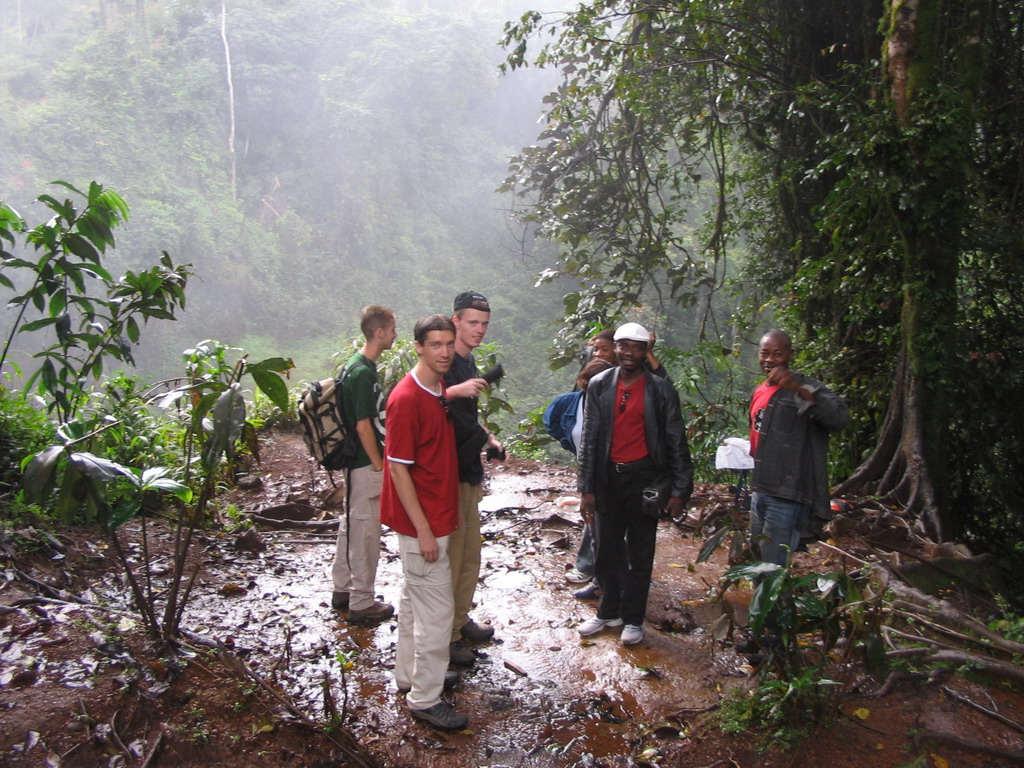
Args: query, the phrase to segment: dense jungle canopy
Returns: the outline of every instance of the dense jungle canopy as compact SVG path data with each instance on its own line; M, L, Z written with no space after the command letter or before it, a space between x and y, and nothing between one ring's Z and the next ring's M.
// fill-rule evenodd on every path
M320 378L329 370L331 354L358 334L358 309L372 302L395 308L405 337L417 316L450 309L455 293L469 288L489 294L501 314L491 339L508 342L512 372L530 359L548 397L566 384L547 376L543 358L558 322L559 289L532 290L539 263L519 253L519 235L507 216L507 197L495 193L511 156L533 137L548 74L512 81L499 76L501 25L524 7L510 2L342 2L338 0L113 2L106 0L1 1L0 6L0 197L33 223L46 213L30 202L60 178L84 190L93 179L123 195L131 210L130 220L117 233L114 267L133 268L153 262L163 250L194 269L187 310L176 323L153 324L135 355L142 370L161 377L180 371L181 351L208 337L239 347L256 357L280 353L296 359L295 378Z
M132 219L117 235L116 260L126 269L152 263L164 250L196 271L179 321L150 327L135 357L146 374L167 375L196 341L211 337L253 353L294 356L302 378L320 378L338 346L355 334L358 309L371 301L395 307L406 330L421 313L447 310L454 293L467 287L487 293L497 309L491 337L503 345L521 416L567 387L572 375L548 370L548 360L567 362L594 326L630 317L655 327L704 448L742 427L742 406L752 377L741 355L770 324L787 328L797 340L800 367L848 398L856 423L833 442L833 467L842 492L868 492L916 510L930 533L1020 561L1024 440L1021 210L1024 175L1024 13L1019 2L996 0L918 4L889 0L755 2L751 0L597 0L541 14L506 0L162 0L0 0L0 199L32 218L34 200L55 179L109 185L128 200Z
M625 307L655 281L684 304L698 301L693 287L719 281L726 261L741 258L746 296L757 306L769 305L804 345L803 364L846 394L859 425L842 438L839 461L850 476L838 492L867 491L920 512L924 527L938 538L967 538L1019 561L1024 413L1018 400L1021 389L1024 139L1024 9L1019 2L985 1L914 3L901 0L859 0L853 2L713 0L684 2L596 0L562 17L529 12L507 28L508 66L515 70L532 62L559 67L564 79L549 103L549 125L540 142L516 162L508 185L532 197L523 214L562 246L558 271L582 279L584 290L566 300L570 317L601 306ZM706 223L694 232L687 215L696 206ZM711 200L698 193L710 177Z

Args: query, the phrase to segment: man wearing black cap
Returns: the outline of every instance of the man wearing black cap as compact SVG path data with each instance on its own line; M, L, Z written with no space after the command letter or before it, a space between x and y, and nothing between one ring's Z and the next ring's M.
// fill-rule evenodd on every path
M619 640L626 646L643 641L645 614L653 567L658 520L663 511L675 517L693 492L692 467L678 395L673 384L643 368L650 341L650 333L637 323L625 323L613 334L618 365L590 379L584 409L584 421L578 456L578 489L581 494L581 512L586 523L593 526L596 542L595 571L601 590L596 616L579 625L578 632L584 636L595 635L607 628L623 627Z
M472 666L476 655L463 641L483 642L492 638L495 630L489 625L477 623L469 617L481 564L481 544L479 511L484 475L480 452L487 446L498 455L505 455L501 443L478 422L478 395L489 385L479 376L472 353L482 342L489 328L490 308L487 299L478 292L461 292L455 299L453 320L456 330L455 357L445 379L457 444L459 469L459 526L450 538L449 549L455 607L450 649L450 662L456 666Z

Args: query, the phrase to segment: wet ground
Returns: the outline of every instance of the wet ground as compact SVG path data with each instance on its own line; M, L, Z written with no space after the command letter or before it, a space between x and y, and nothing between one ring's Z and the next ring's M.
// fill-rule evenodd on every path
M705 599L725 567L723 552L709 564L693 565L701 542L684 537L670 521L661 524L645 641L636 646L622 647L615 630L584 640L575 626L594 614L594 604L574 599L564 575L573 562L582 527L572 488L575 478L572 469L521 462L492 469L481 507L485 540L475 619L495 626L495 641L477 646L478 662L464 673L449 701L471 719L467 731L446 735L409 718L391 675L397 634L394 620L369 628L351 626L329 604L334 534L261 529L267 548L262 554L233 553L230 547L210 547L211 560L191 611L207 619L200 631L233 643L255 670L277 681L310 711L321 715L326 707L346 712L350 729L365 743L378 741L394 766L586 766L603 757L625 765L630 756L654 757L660 748L686 739L689 717L716 705L730 680L743 683L742 657L714 645L709 633L723 609ZM401 571L394 534L385 535L377 580L380 599L398 605Z
M708 564L693 564L705 538L685 536L673 522L662 523L645 642L625 649L613 632L582 640L574 629L595 607L575 600L566 581L581 533L570 468L517 460L492 469L483 509L486 538L476 618L494 623L498 639L478 648L479 659L451 695L454 706L471 718L468 730L447 735L409 717L392 681L395 621L371 628L350 627L329 605L334 513L338 496L322 472L313 471L299 436L272 433L261 439L263 461L249 479L217 502L219 522L259 522L255 530L225 534L217 525L198 533L189 561L203 566L181 627L232 646L259 675L248 676L231 655L186 651L187 665L152 642L143 631L110 546L90 528L49 533L29 527L0 536L0 765L14 767L111 768L140 765L174 768L327 768L344 764L345 735L319 727L339 713L348 731L387 768L497 766L718 768L892 768L896 766L995 768L1020 764L1020 727L1024 712L1019 686L934 670L925 682L873 683L857 665L836 666L829 674L846 688L819 713L801 718L792 751L775 734L722 731L714 708L731 687L756 688L757 680L715 630L725 606L743 623L745 593L728 593L725 604L707 600L726 566L722 551ZM867 543L901 532L906 547L907 527L892 527L894 516L874 503L837 520L838 540L796 555L796 568L823 572L850 567L847 556L895 560ZM133 520L121 528L121 541L135 563L147 562L157 592L170 571L175 531L160 516ZM690 507L702 522L728 514L735 506L724 486L702 486ZM393 538L384 538L379 583L381 598L397 602L401 574ZM274 510L295 521L283 526L272 519Z

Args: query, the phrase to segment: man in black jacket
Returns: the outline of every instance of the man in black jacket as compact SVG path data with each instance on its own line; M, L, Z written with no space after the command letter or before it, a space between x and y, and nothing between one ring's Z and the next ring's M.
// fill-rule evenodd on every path
M490 324L490 309L488 300L481 294L471 291L461 293L454 299L452 319L456 329L455 354L451 367L445 377L446 395L450 403L450 414L455 432L459 467L459 497L460 517L459 526L451 537L448 548L455 604L454 621L451 633L450 661L453 666L472 666L477 656L463 641L482 642L493 638L494 628L487 623L480 624L469 617L482 560L479 503L483 496L484 472L480 453L486 448L495 456L504 457L504 449L498 439L481 425L478 418L478 395L489 386L478 373L472 353L483 341Z
M579 456L578 486L584 520L593 526L597 543L596 576L602 589L596 616L577 627L582 636L597 634L605 628L625 625L620 640L626 646L641 642L654 558L658 519L661 514L678 515L693 491L692 466L677 392L672 384L643 368L651 334L637 323L627 323L616 330L614 337L618 366L592 378L588 388Z
M759 363L766 379L752 394L750 409L750 430L751 452L755 462L751 483L753 492L750 521L752 542L761 560L786 566L802 541L818 540L824 526L832 517L828 482L827 461L829 434L845 427L850 417L846 403L820 383L788 368L794 354L791 337L783 331L771 330L759 342Z

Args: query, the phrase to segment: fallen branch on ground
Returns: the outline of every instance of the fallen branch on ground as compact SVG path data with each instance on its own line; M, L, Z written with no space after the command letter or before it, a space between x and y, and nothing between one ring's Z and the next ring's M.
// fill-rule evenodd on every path
M1006 749L996 746L970 740L949 733L923 730L915 732L914 737L915 746L919 751L924 749L924 744L929 741L943 743L963 750L980 752L1009 760L1018 765L1024 764L1024 752Z
M977 703L947 686L943 686L943 690L946 694L977 711L994 719L1006 726L1021 733L1024 733L1024 725L1008 718L997 712L986 708Z

